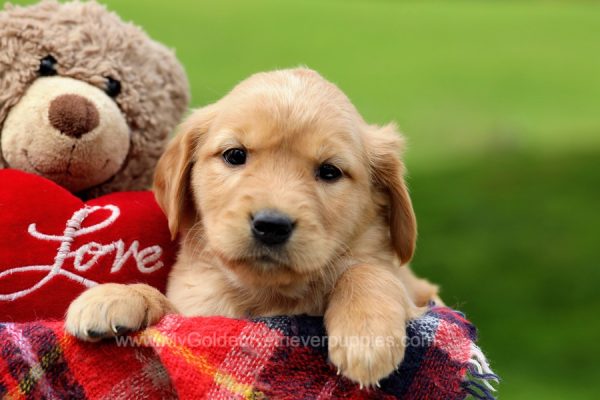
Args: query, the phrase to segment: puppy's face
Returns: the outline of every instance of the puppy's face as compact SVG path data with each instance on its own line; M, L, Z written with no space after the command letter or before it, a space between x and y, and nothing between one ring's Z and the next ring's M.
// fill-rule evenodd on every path
M243 82L222 100L193 114L184 124L180 133L159 164L156 179L157 198L168 215L172 231L186 230L187 234L197 235L228 268L246 281L286 285L318 274L334 278L338 260L353 250L348 247L377 221L393 224L394 207L401 207L413 226L402 226L403 247L411 247L414 240L414 219L401 177L401 164L396 156L398 139L397 134L366 125L344 94L312 70L290 70L255 75ZM394 179L402 204L393 204L395 195L387 182ZM391 237L387 225L385 237ZM381 212L390 214L378 219Z

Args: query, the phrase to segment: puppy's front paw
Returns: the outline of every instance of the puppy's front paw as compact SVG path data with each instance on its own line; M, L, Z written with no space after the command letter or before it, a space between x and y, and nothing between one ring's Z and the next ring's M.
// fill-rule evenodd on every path
M388 376L395 371L403 359L405 350L405 320L401 318L382 320L369 319L358 321L350 317L345 321L341 321L337 324L330 324L328 333L329 339L329 359L338 368L338 372L363 387L378 386L378 382Z
M65 324L65 330L72 335L87 341L95 341L105 338L117 336L142 329L147 326L156 322L169 311L169 303L159 291L147 285L102 284L89 289L84 292L72 302L68 309Z

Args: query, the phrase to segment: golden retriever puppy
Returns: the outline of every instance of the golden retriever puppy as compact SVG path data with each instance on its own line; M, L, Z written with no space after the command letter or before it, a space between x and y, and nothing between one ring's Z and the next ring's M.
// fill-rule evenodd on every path
M194 112L184 123L157 166L154 188L157 200L167 215L172 236L182 235L181 251L170 275L166 297L146 285L100 285L85 292L69 307L65 329L83 340L95 340L143 328L171 311L190 316L220 315L234 318L288 314L323 315L329 338L329 358L342 374L361 385L374 385L394 371L403 358L406 321L419 315L428 301L436 297L437 287L412 275L406 264L414 253L417 225L403 176L403 164L399 156L403 141L393 125L377 126L366 124L348 98L334 85L312 70L302 68L254 74L217 102Z

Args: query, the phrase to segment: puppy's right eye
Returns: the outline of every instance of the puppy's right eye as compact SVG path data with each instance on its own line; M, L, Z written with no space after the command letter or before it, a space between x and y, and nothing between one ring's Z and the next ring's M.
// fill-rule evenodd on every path
M320 165L317 171L317 178L329 182L333 182L339 180L343 176L343 172L338 168L331 164L325 163Z
M40 76L51 76L56 75L56 66L57 62L55 58L53 56L49 55L41 59L39 67L38 72Z
M224 152L222 156L226 163L236 166L245 164L247 156L246 151L240 148L232 148L234 149L229 149Z

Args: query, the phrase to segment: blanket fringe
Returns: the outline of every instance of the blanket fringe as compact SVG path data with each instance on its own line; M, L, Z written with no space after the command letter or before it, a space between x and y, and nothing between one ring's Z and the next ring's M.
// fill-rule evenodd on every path
M472 343L471 346L471 357L467 364L469 364L467 377L463 384L464 389L473 397L480 400L495 400L493 393L497 390L492 386L491 382L499 383L499 377L492 371L486 358L481 349L476 344Z

